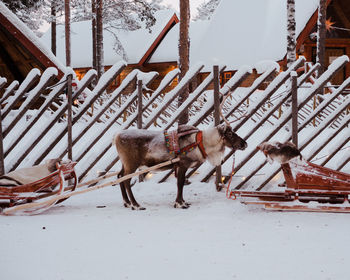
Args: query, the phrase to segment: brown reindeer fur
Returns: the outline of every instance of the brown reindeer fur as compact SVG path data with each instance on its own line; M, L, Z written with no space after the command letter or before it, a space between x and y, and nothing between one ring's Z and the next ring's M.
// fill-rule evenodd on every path
M163 132L159 131L154 131L130 129L118 132L115 136L113 141L116 147L123 166L119 176L122 176L133 173L141 166L151 166L174 158L169 153L166 146ZM245 141L233 132L231 127L224 125L203 130L203 145L207 154L207 158L210 163L215 166L220 164L224 154L225 146L235 150L239 149L241 150L245 149L247 145ZM177 171L177 180L178 192L175 203L175 207L182 208L188 208L189 204L184 201L182 193L187 169L207 160L203 156L198 147L184 155L179 155L180 160L175 167ZM127 180L120 184L125 206L134 209L144 209L136 201L131 190L130 180ZM180 137L179 141L180 149L194 142L196 137L196 133L191 134ZM180 133L187 130L196 130L195 127L184 125L186 126L179 126L178 131Z
M302 158L300 151L297 148L293 143L289 142L282 143L278 142L264 142L257 146L257 149L261 150L265 155L268 160L272 160L272 161L276 160L278 162L282 164L286 163L292 159L298 156Z

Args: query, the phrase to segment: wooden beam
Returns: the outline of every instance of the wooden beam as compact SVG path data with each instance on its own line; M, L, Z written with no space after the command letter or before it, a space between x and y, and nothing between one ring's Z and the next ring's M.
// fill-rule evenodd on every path
M7 32L11 34L16 41L20 44L32 55L35 60L39 62L44 68L53 67L57 68L58 70L58 78L62 78L63 77L63 73L61 69L59 69L57 65L43 52L19 29L4 15L0 13L0 26L2 26Z
M23 81L25 77L24 76L16 65L18 64L12 59L12 58L2 44L0 44L0 56L3 61L4 61L5 65L5 66L9 71L11 73L15 80Z
M142 66L149 60L151 56L162 41L166 35L171 29L171 28L179 22L179 20L175 13L174 14L167 24L160 33L150 47L146 52L141 59L138 64L138 66Z
M344 27L350 29L350 21L345 14L341 6L340 5L339 1L335 1L334 0L333 5L335 11L338 15L344 25Z

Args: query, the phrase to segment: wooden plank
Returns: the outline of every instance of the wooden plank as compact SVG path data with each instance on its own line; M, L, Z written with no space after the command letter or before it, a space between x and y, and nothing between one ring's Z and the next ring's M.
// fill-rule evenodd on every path
M0 104L3 104L6 99L13 94L16 89L17 89L19 85L18 81L13 81L6 89L3 96L0 100ZM7 83L5 82L4 84L0 84L0 89ZM1 83L1 78L0 81Z
M64 82L66 79L64 76L60 82L60 84L53 91L52 97L50 99L46 99L46 100L43 104L38 110L37 114L31 119L30 119L28 124L24 129L23 127L21 132L6 150L4 155L5 159L8 155L17 145L34 125L41 117L46 111L52 103L63 91L66 86L66 83Z
M67 102L60 107L58 109L55 113L55 116L47 125L42 131L38 133L37 137L33 143L23 152L22 156L18 158L14 165L10 168L10 172L16 169L25 158L27 154L29 154L40 141L54 126L64 114L66 112L67 108ZM82 82L84 81L84 82L81 86L80 91L76 92L73 97L74 100L80 93L82 91L89 85L93 77L95 76L91 75L89 79L83 79ZM53 104L53 102L50 103ZM44 111L41 112L44 113Z
M21 106L16 116L4 131L3 133L4 139L16 125L19 121L31 107L46 90L47 86L51 84L56 79L56 75L52 75L48 77L44 74L42 75L42 79L46 79L43 83L39 82L39 84L31 91L33 91L32 96L28 96L25 101Z
M32 69L22 83L16 92L16 93L11 103L7 104L2 115L2 118L5 119L6 117L15 106L25 93L27 93L32 86L39 81L40 73L37 69Z
M322 206L292 205L290 205L292 206L275 203L265 203L264 205L265 209L269 210L280 211L301 212L318 212L337 213L350 213L350 207L344 206Z
M90 99L89 102L84 103L80 110L78 114L73 117L72 125L74 125L87 111L91 106L106 89L111 82L121 73L126 66L124 63L117 63L106 72L103 75L96 86L92 93L93 98ZM66 131L62 131L55 139L35 160L34 165L38 165L48 154L57 144L64 136L66 133ZM108 77L107 79L104 77Z
M292 104L292 142L296 145L294 146L298 147L298 98L297 93L298 95L297 80L297 74L296 72L292 72L291 75L291 82L292 90L291 88Z

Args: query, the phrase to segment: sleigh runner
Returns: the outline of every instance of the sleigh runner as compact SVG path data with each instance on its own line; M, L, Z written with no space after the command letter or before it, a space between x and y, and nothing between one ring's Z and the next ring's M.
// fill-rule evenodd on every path
M73 179L73 184L70 189L74 190L77 184L77 177L74 168L76 164L75 162L67 162L62 164L56 163L57 170L45 177L30 183L10 186L0 186L0 209L2 212L6 212L6 208L32 203L37 200L42 198L47 195L54 195L57 197L64 192L65 188L66 182ZM56 200L51 200L50 202L41 204L39 207L28 212L24 211L21 213L26 214L40 213L53 205L62 201L57 198ZM5 178L11 181L16 181L11 178ZM53 191L56 186L58 186L57 190Z
M281 164L285 182L282 186L286 190L277 192L249 191L238 191L240 190L231 191L231 196L237 197L245 204L263 205L266 210L295 211L326 212L350 212L349 196L350 194L350 175L342 172L333 170L304 160L293 158ZM270 155L269 151L263 150L265 154Z

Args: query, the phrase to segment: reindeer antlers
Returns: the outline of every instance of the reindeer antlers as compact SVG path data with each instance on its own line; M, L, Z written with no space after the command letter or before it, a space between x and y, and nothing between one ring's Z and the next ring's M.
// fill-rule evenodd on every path
M230 124L239 120L246 117L247 113L246 111L241 117L240 117L235 120L234 120L230 122L227 120L223 113L223 106L226 101L226 100L231 94L231 92L230 92L225 95L222 96L224 96L223 100L220 104L220 109L219 111L220 115L224 121L229 127L230 125Z
M220 115L224 121L228 126L230 126L230 122L226 119L223 113L223 106L226 100L231 93L227 93L225 97L225 94L223 100L220 104L220 108L219 111Z

